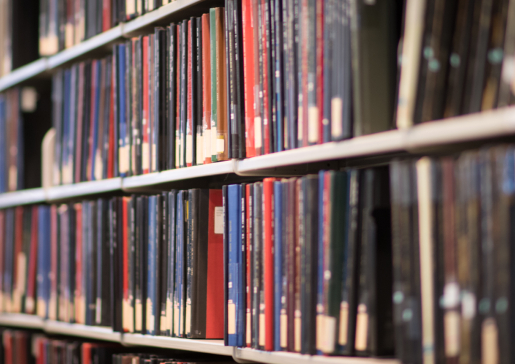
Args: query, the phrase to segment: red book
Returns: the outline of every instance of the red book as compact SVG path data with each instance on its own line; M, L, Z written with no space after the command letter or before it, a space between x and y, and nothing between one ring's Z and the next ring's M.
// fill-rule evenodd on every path
M247 306L246 311L246 327L247 331L245 336L246 338L246 346L251 348L251 309L252 305L251 298L252 298L251 293L252 286L251 275L251 253L252 239L251 230L253 215L251 209L252 205L251 200L252 197L250 191L251 186L248 183L246 186L246 196L245 203L246 201L245 211L247 211L246 216L246 223L245 221L246 229L246 302Z
M147 56L148 70L148 81L149 85L148 100L149 109L148 110L148 128L149 156L148 160L149 166L149 172L157 172L156 155L156 141L154 141L154 134L156 119L155 121L154 108L155 99L154 90L154 86L156 81L154 77L155 76L154 72L155 68L154 59L154 37L152 34L149 38L148 57Z
M3 278L5 272L4 271L4 261L5 241L6 232L5 219L5 210L0 210L0 274ZM3 279L0 279L0 312L4 312L3 285Z
M210 46L210 18L209 14L202 14L202 64L203 86L203 136L204 164L208 164L212 162L211 153L211 139L212 141L211 132L211 65L210 61L211 57Z
M246 150L246 155L248 158L256 155L255 144L254 115L254 108L255 104L254 99L254 39L253 18L252 20L253 13L252 0L242 0L242 7L243 50L244 72L244 94L245 116L245 128Z
M188 24L187 56L186 54L187 62L187 124L186 147L186 163L187 167L192 166L193 156L193 121L192 88L192 56L193 36L192 21L189 19Z
M14 339L13 342L13 351L12 351L14 355L13 359L16 364L28 364L29 362L28 353L32 353L31 352L29 344L29 333L25 331L17 330L13 332Z
M209 190L209 207L208 230L208 255L207 278L206 320L206 338L224 338L224 304L223 255L223 203L222 190Z
M176 32L177 36L177 48L176 73L177 77L176 84L176 138L176 162L175 164L176 168L180 168L182 164L182 160L181 155L182 149L180 145L181 138L180 137L180 106L181 102L180 98L181 92L180 93L181 81L181 62L180 64L181 57L182 25L178 23Z
M82 217L82 204L79 203L74 204L76 224L75 243L75 290L74 294L75 312L75 323L85 324L85 310L83 296L84 294L82 284L83 279L82 274L83 274L82 261L83 260L82 253L83 248L82 235L83 222Z
M103 7L103 11L102 28L103 33L111 28L111 1L109 0L104 0L102 1Z
M5 330L2 335L4 350L4 363L7 364L15 364L13 360L13 339L12 330Z
M13 282L11 308L10 312L21 312L21 299L23 290L22 283L22 276L21 278L22 271L25 272L25 267L20 267L21 263L26 265L26 261L23 259L25 256L22 249L23 241L23 206L19 206L15 208L15 230L13 271L12 270L14 279Z
M149 91L149 80L148 75L149 69L147 59L148 61L148 53L149 37L145 35L142 39L142 67L143 73L142 77L143 81L142 83L143 89L142 100L143 98L142 119L142 131L143 135L142 154L142 168L143 174L149 173L149 131L149 121L148 117L149 107L148 99Z
M264 282L265 322L265 350L270 351L274 351L274 256L273 247L274 243L273 226L274 214L273 199L275 178L265 178L263 181L263 238L264 242L263 251Z
M263 93L264 115L262 115L263 124L263 128L264 154L269 154L270 150L269 129L271 120L268 119L269 113L269 94L268 75L269 69L268 71L269 64L268 66L267 49L268 51L267 42L267 23L268 25L267 16L267 11L264 10L268 7L267 0L261 0L262 4L262 32L261 36L262 42L263 62L262 62L263 86Z
M84 364L92 364L92 357L91 352L93 347L96 346L95 344L91 343L83 343L81 346L81 363Z
M76 183L81 182L82 157L83 123L84 122L87 124L86 120L83 121L84 116L83 111L83 102L85 97L84 94L85 90L84 83L85 68L85 64L86 63L82 62L79 64L78 79L77 109L77 122L76 145L75 161L74 182Z
M35 301L36 273L38 245L38 206L32 206L31 223L31 238L30 247L29 268L27 280L27 289L25 301L25 313L30 314L35 314Z
M115 124L114 115L115 103L116 99L115 96L116 80L117 72L116 61L115 63L116 58L114 56L112 59L111 84L110 94L109 113L109 142L107 162L107 178L113 178L115 173L114 169L115 151L115 133Z
M51 245L50 249L51 259L51 274L49 275L50 283L50 299L48 311L48 318L51 320L57 320L57 287L58 265L58 237L57 239L58 232L57 213L58 213L56 205L51 205L50 210L51 232Z
M319 113L319 138L318 143L321 144L323 143L323 106L324 95L323 97L324 90L323 86L324 82L323 72L324 58L324 1L316 1L316 30L317 66L316 70L317 72L317 105Z

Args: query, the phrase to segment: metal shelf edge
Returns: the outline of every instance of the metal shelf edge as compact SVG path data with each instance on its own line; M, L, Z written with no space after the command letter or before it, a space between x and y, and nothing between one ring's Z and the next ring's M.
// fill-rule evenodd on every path
M0 79L0 92L27 80L40 74L44 73L47 69L47 58L40 58L14 70L5 76Z
M74 184L64 185L51 187L47 191L47 201L50 202L79 197L121 190L122 186L122 179L118 177L110 179L95 181L82 182Z
M44 321L41 317L34 315L23 314L17 313L4 313L0 315L0 325L12 326L15 327L33 329L42 329L44 325Z
M247 348L234 348L234 352L233 357L237 360L243 360L260 362L272 364L401 364L399 360L391 358L358 357L308 355L288 352L271 352L263 351Z
M0 195L0 208L7 208L21 205L42 203L46 201L46 194L44 188L36 188L30 189L23 190L4 193Z
M234 166L237 160L231 160L203 165L181 168L148 174L123 178L122 185L122 189L125 190L135 189L158 184L166 183L188 179L198 178L230 173L234 173Z
M79 324L72 324L63 322L48 320L43 324L43 329L46 333L68 335L100 340L115 342L121 343L121 333L113 332L110 328L104 327L100 327L90 326Z
M232 356L232 347L225 347L222 340L215 340L193 339L155 336L136 334L122 334L122 343L125 345L133 345L157 347L164 348L182 350L193 351L219 355Z

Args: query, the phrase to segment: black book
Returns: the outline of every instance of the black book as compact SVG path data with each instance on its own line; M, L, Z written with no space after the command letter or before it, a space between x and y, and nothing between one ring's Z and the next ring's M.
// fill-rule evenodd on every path
M207 292L208 231L205 227L205 223L209 220L209 189L194 189L189 191L191 200L190 204L192 236L192 266L191 305L192 315L191 328L188 337L195 338L205 338L206 334L206 314Z
M140 249L139 254L140 266L139 265L140 273L141 299L141 333L147 333L147 291L148 279L147 275L148 265L147 267L148 259L148 230L149 228L148 223L149 219L148 196L141 196L140 220L139 222L141 225L139 231L139 241Z
M236 106L236 92L235 57L234 23L234 0L225 0L225 14L226 60L226 65L227 69L226 73L227 79L227 94L229 122L229 158L237 158L239 154L238 134L238 130L237 126L239 121L239 114L237 115Z
M361 250L359 258L360 262L359 273L358 300L356 319L356 330L354 346L357 355L389 355L393 354L392 293L391 285L392 271L389 186L388 168L380 167L365 170L360 177Z
M200 115L197 115L198 111L198 104L199 100L197 98L198 91L197 90L198 85L197 82L197 33L196 35L197 27L197 18L193 16L190 20L191 27L189 25L188 43L191 44L191 53L188 54L189 62L188 77L191 78L191 95L188 96L191 98L191 105L187 105L191 110L191 124L192 130L188 131L188 135L191 135L191 145L186 145L186 148L191 149L191 165L196 165L196 154L197 150L196 145L196 138L197 122Z
M269 105L269 113L270 117L269 122L269 136L270 152L276 152L278 143L277 139L278 135L277 131L277 103L275 86L276 88L276 77L275 73L276 67L276 37L275 10L276 12L275 3L273 0L267 0L268 16L266 19L268 23L266 36L267 40L268 68L268 77L269 89L268 93Z
M300 237L302 282L301 287L301 353L313 355L316 354L316 315L317 293L318 233L318 175L308 175L302 179L302 202L304 234Z
M266 131L265 124L268 123L268 117L265 113L265 107L264 102L265 100L263 96L264 92L264 74L263 69L264 59L263 59L266 55L263 54L263 43L262 39L263 29L263 14L264 10L261 0L257 0L257 14L258 20L256 25L254 22L254 27L257 28L257 35L256 33L258 46L257 51L257 58L258 62L253 65L258 68L258 79L255 80L255 84L259 84L259 89L257 99L258 99L258 103L261 126L261 151L256 155L261 155L265 153L265 135Z
M109 279L104 279L110 276L110 271L111 267L110 262L110 249L108 237L108 209L107 200L103 199L97 199L97 212L96 217L97 221L96 228L96 243L97 247L96 251L97 255L96 298L95 324L101 326L111 326L112 321L110 305L111 299L110 295L111 287Z
M187 148L186 144L187 128L187 106L188 108L187 99L187 60L188 54L187 49L188 21L184 20L180 28L180 48L181 46L180 54L181 58L180 63L180 79L181 83L180 88L180 98L181 102L180 107L180 128L181 156L180 167L186 167L186 156Z
M167 301L167 336L171 336L173 332L174 314L174 301L175 279L176 233L176 209L177 191L173 190L168 193L168 206L169 210L168 217L168 238L167 242L168 246L168 258L167 262L168 266L167 285L167 295L166 293Z
M473 25L475 4L480 2L477 0L459 0L456 11L455 25L450 52L447 81L446 90L446 101L444 113L444 117L451 117L459 115L462 110L462 105L465 88L464 90L466 80L469 49L471 42L471 32Z
M250 267L250 285L246 287L250 293L250 307L247 307L247 315L250 315L250 319L251 320L247 319L247 325L248 325L250 321L250 330L248 326L247 328L247 333L251 332L250 333L250 338L245 339L247 344L250 342L250 347L256 347L258 338L255 334L256 334L255 326L257 325L254 306L254 291L253 289L255 276L254 261L255 263L254 240L254 233L255 229L254 224L254 184L249 184L249 197L248 206L249 208L247 212L249 224L245 227L248 229L249 239L250 261L246 262Z
M253 306L256 307L256 315L255 326L257 342L257 349L264 349L265 341L265 332L264 334L265 327L262 327L261 323L264 322L264 305L265 301L264 292L264 258L263 260L264 251L263 240L264 242L263 229L263 182L258 182L254 184L254 225L255 229L254 238L254 244L253 248L254 252L254 268L255 270L254 275L255 279L253 288L255 293Z
M430 27L430 34L427 40L427 45L432 50L432 54L424 54L424 58L423 63L425 71L424 75L425 79L424 83L425 87L423 94L424 99L422 100L421 109L416 112L415 117L415 122L422 122L440 119L444 116L444 104L446 99L445 86L451 46L452 46L452 38L448 35L453 33L454 27L454 21L456 14L456 2L450 2L438 0L434 2L433 18L428 20L433 24Z
M113 177L119 177L119 169L118 165L119 161L119 153L118 155L119 147L119 106L118 102L123 95L118 94L119 90L119 85L118 87L119 79L119 68L120 70L119 61L119 53L118 48L122 45L114 45L113 48L112 68L113 80L112 78L113 86L113 118L114 126L113 124L114 138L113 173ZM113 10L113 16L114 18L116 13ZM114 0L115 4L119 0ZM113 22L114 24L118 22Z
M176 31L177 27L174 23L167 27L168 48L166 52L168 55L168 70L167 74L168 78L167 82L168 88L168 131L169 135L167 143L168 148L166 162L167 160L166 169L173 169L177 167L175 163L176 159L175 152L176 154L176 130L177 86L176 81L177 83L177 43L178 39Z
M154 107L154 127L152 141L156 148L156 153L152 156L158 160L153 161L152 171L161 171L166 169L166 160L168 136L167 110L168 106L166 84L167 86L167 57L168 51L167 46L167 31L163 28L156 28L154 36L154 76L155 80L154 85L154 105L150 107Z
M111 287L110 292L110 305L112 321L112 330L118 332L122 332L122 292L123 288L121 285L121 260L120 256L122 251L121 247L122 229L121 198L115 197L109 200L108 214L109 222L109 237L110 259L110 283Z
M160 317L161 311L160 307L161 297L161 281L165 276L161 266L162 259L163 239L163 218L164 213L162 208L163 202L163 196L159 193L156 197L155 212L155 226L153 234L154 234L154 241L151 243L155 244L154 251L155 256L153 260L154 264L154 272L155 276L154 285L154 294L153 311L155 313L154 320L154 331L158 336L161 330L160 325Z
M62 165L61 167L62 156L63 114L62 116L64 88L64 74L62 70L60 70L52 77L52 102L53 106L52 111L53 115L52 117L53 121L52 123L55 130L55 143L54 156L53 179L54 185L58 185L62 183Z
M135 200L135 217L133 235L134 233L134 244L133 249L134 259L134 263L133 267L134 271L134 332L139 333L143 333L142 326L142 320L144 312L143 307L144 302L143 297L143 283L144 279L143 272L141 254L142 256L142 245L141 240L143 235L141 231L143 228L143 196L133 196L133 200Z
M275 62L273 66L274 74L274 88L275 112L277 125L276 128L276 151L281 151L285 150L285 137L286 139L285 130L286 111L285 98L285 92L284 85L285 81L284 62L284 33L285 28L283 23L284 15L283 0L273 0L272 3L274 17L272 21L274 29L274 55Z
M188 196L187 221L186 246L185 244L186 249L185 253L186 259L186 309L185 329L184 333L186 337L192 337L192 326L197 318L192 309L193 299L193 292L197 285L193 283L196 276L194 260L197 253L196 248L196 244L194 244L194 239L197 239L197 231L198 220L195 215L197 215L198 211L196 211L199 197L198 189L187 190Z
M97 34L97 22L101 22L102 17L98 17L98 9L97 11L98 2L95 0L89 0L85 3L87 3L85 18L86 24L86 38L90 38ZM61 49L63 48L58 48Z
M471 43L468 58L467 73L464 92L463 106L462 113L465 114L477 112L481 110L486 67L488 46L489 44L493 5L496 0L477 0L474 11L474 18L471 33Z
M414 163L410 161L395 161L390 165L392 217L393 304L393 313L395 337L395 351L397 356L405 362L418 363L422 362L421 342L421 313L417 309L420 303L418 301L415 281L419 276L413 267L420 258L415 256L414 252L419 250L414 248L418 243L418 227L417 176ZM415 315L408 319L403 317L403 312L407 308Z
M97 254L98 247L97 242L97 236L96 232L98 229L97 225L98 221L97 219L98 209L98 201L90 201L88 208L89 212L87 221L88 229L88 253L87 257L88 261L86 275L87 273L86 288L87 292L86 307L86 325L94 325L96 322L96 308L97 286L98 265Z

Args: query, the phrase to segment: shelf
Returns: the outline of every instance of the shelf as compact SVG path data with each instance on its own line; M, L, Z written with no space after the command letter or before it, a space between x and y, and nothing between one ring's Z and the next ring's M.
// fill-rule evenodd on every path
M122 38L123 34L122 30L123 24L117 26L84 41L60 52L55 55L48 58L48 65L50 69L58 67L77 58L85 55L90 52L104 47L117 40Z
M235 167L238 161L236 160L231 160L203 165L184 168L181 168L148 174L124 178L122 185L123 190L128 192L131 191L149 186L177 181L211 176L225 174L234 173Z
M0 326L5 326L21 328L34 329L42 329L44 325L44 321L41 317L34 315L23 314L13 313L4 313L0 315Z
M333 142L290 150L281 152L264 155L238 161L237 166L236 174L241 175L251 175L256 171L307 163L374 155L403 151L405 147L407 132L403 130L392 130L375 134L357 137L339 142Z
M23 66L14 70L5 76L0 79L0 92L5 90L10 87L17 85L27 80L39 75L43 73L47 70L47 59L41 58L37 60Z
M5 208L12 207L20 205L33 204L42 203L46 201L46 197L45 192L43 188L36 188L32 189L29 189L11 192L0 194L0 209Z
M224 346L223 340L190 339L144 335L138 334L123 334L122 341L124 345L143 346L147 346L172 349L192 351L220 355L232 356L233 351L233 347Z
M122 178L113 178L109 179L96 181L82 182L75 184L64 185L52 187L47 190L47 201L52 202L86 196L99 194L121 190L122 186Z
M273 364L401 364L399 360L395 359L386 358L356 357L326 356L315 356L286 352L269 352L246 348L238 348L234 347L233 358L237 361L252 361Z
M55 321L48 320L43 324L43 329L46 333L51 334L67 335L99 340L114 342L121 342L121 333L113 332L111 328L105 327L88 326L79 324L73 324Z
M176 0L155 10L143 15L136 18L128 22L123 25L123 30L124 36L129 37L131 34L141 30L142 29L153 25L157 22L161 21L166 18L175 13L197 4L206 1L204 0Z

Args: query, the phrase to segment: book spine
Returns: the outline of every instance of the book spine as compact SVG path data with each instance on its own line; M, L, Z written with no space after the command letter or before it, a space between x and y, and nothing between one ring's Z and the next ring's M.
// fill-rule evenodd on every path
M273 237L274 235L273 244L274 270L274 297L273 304L274 312L273 316L274 326L274 351L281 351L281 300L283 296L283 277L282 266L284 257L283 256L283 235L282 233L283 223L282 219L283 215L283 208L282 203L283 199L282 190L282 183L279 181L274 181L273 188Z
M243 0L241 5L242 7L242 37L243 51L244 93L245 125L245 137L246 157L249 158L255 156L255 152L254 107L254 46L253 11L252 0Z
M211 84L212 80L211 75L211 43L211 33L210 18L209 14L203 14L201 20L202 18L202 89L203 93L202 98L203 102L202 131L203 139L202 152L204 157L203 164L207 164L211 163L211 142L212 138L211 133Z
M245 203L246 217L245 222L246 228L245 233L246 235L245 239L246 243L246 279L245 283L246 289L245 293L246 295L246 303L245 346L250 348L252 344L252 266L252 230L253 208L252 200L253 190L252 184L247 184L245 194Z
M216 11L213 7L210 11L210 57L211 93L210 99L211 99L211 143L211 158L212 162L217 162L217 126L218 122L217 81L218 77L217 72L217 39L216 34L217 30L216 23Z
M203 129L204 125L204 106L203 97L206 90L204 90L204 77L203 73L204 69L203 58L203 24L202 17L198 17L196 20L196 90L196 111L195 120L196 140L195 144L196 148L196 157L195 161L196 165L203 165L205 160L204 153Z
M142 129L141 128L142 135L142 146L141 159L142 173L145 174L149 173L150 169L150 130L151 128L150 124L149 101L152 93L150 89L153 88L149 83L149 74L150 76L149 67L149 50L151 41L149 40L149 36L144 36L142 39L141 53L142 51L142 77L141 75L142 83L142 112L141 119Z
M240 189L239 185L230 185L228 188L228 214L227 218L228 234L228 251L229 255L228 268L228 317L228 345L235 346L238 344L238 315L239 291L238 293L239 281L238 267L239 260L240 234L238 234L239 226L241 226L241 202Z
M274 350L274 272L274 233L273 229L274 209L273 202L274 196L273 192L274 178L265 178L263 182L263 255L264 279L264 302L265 308L264 312L265 316L265 350L270 351Z

